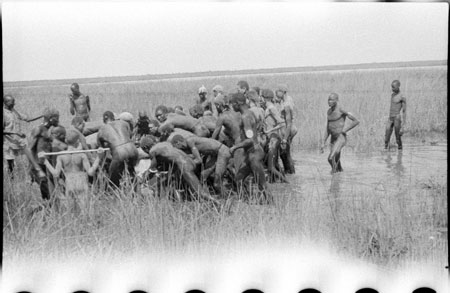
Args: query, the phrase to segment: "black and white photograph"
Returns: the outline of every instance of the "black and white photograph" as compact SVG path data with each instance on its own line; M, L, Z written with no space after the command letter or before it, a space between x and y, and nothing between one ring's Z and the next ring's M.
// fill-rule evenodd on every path
M3 231L1 286L4 293L34 292L190 293L311 292L449 292L447 165L448 59L449 4L444 2L422 2L192 1L165 2L157 1L1 1L3 93Z

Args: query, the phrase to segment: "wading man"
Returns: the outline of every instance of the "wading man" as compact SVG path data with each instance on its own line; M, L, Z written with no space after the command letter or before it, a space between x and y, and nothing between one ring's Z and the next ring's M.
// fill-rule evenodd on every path
M297 133L297 129L293 124L293 117L294 105L293 100L287 93L287 86L282 84L278 86L275 92L276 100L280 106L280 112L281 116L285 121L286 125L284 134L281 141L280 148L281 149L280 156L282 160L285 172L289 174L295 174L295 168L294 163L292 159L291 152L291 145L293 138Z
M278 164L279 158L281 141L283 136L285 133L286 126L285 122L281 117L279 112L277 108L273 103L274 95L273 91L269 89L262 90L262 95L264 99L265 114L264 123L265 128L264 132L266 137L268 141L267 146L267 165L270 179L273 183L276 179L280 179L283 182L287 182L287 181L283 173L280 172L279 163Z
M392 90L389 116L386 127L385 138L385 150L389 149L389 144L393 129L395 130L395 134L398 150L402 150L402 142L401 137L403 133L403 126L406 122L406 99L400 91L400 83L398 80L394 80L391 85ZM403 112L403 117L401 116L401 112Z
M339 107L338 102L339 98L336 93L332 93L328 98L328 104L330 108L327 112L327 124L323 141L319 152L323 153L326 141L329 135L331 136L330 145L330 153L328 157L328 161L332 168L332 173L344 171L343 170L340 160L341 149L345 146L347 139L347 132L357 126L359 122L351 113L346 111ZM345 128L345 121L347 117L353 122Z

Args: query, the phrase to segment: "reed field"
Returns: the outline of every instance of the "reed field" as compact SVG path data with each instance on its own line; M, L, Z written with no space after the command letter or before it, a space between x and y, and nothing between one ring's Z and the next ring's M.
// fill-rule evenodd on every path
M43 206L37 184L31 185L25 171L25 163L22 157L14 178L3 177L3 244L4 258L12 262L25 256L30 259L44 259L50 255L63 258L69 255L78 255L90 259L142 251L163 252L174 251L189 253L207 247L226 247L237 243L255 241L268 244L286 239L293 243L311 241L329 246L337 252L390 268L413 262L428 263L438 267L445 267L448 253L447 228L447 176L430 178L423 187L400 185L381 191L369 185L355 185L348 193L338 198L328 187L328 175L317 179L317 191L310 194L300 194L293 185L285 184L270 184L269 188L276 196L274 205L255 205L232 198L223 202L222 208L217 209L204 202L175 202L163 197L158 197L145 187L138 193L126 186L114 193L106 193L96 185L91 186L90 209L79 213L60 212L54 205L50 208ZM447 139L447 66L422 67L329 71L237 76L185 78L166 80L86 84L80 83L81 92L91 97L92 120L99 120L104 111L137 113L146 110L152 118L157 105L162 104L169 106L181 105L187 110L197 95L197 89L204 84L209 90L216 84L222 85L226 91L233 91L238 80L248 80L250 87L273 88L280 83L287 84L295 103L294 123L299 131L293 143L293 152L318 149L326 125L327 97L332 92L339 93L342 107L351 112L361 121L360 125L349 133L347 151L368 152L379 150L384 146L384 132L389 108L391 80L401 80L401 89L407 98L407 117L405 140ZM40 114L46 106L55 106L61 113L60 121L63 126L70 125L68 96L70 84L23 87L5 87L5 92L16 96L16 109L29 115ZM23 126L28 129L39 122Z
M269 189L277 195L273 206L257 205L231 199L223 203L223 208L218 210L204 202L174 202L163 197L155 197L146 189L140 195L125 187L112 195L93 189L89 200L90 212L59 212L54 201L52 209L42 205L37 184L30 186L23 175L19 174L12 183L8 177L4 177L3 236L4 260L11 261L18 259L40 260L48 257L63 258L75 255L87 260L102 256L111 257L143 252L166 252L174 251L184 253L197 252L205 247L221 248L254 241L269 245L274 241L287 241L300 244L305 240L328 246L339 253L390 268L414 262L432 265L437 268L445 266L448 252L447 232L447 185L446 178L430 180L425 188L419 189L403 187L382 191L369 187L355 185L351 192L339 198L318 183L318 191L307 195L301 195L288 185L272 184Z
M212 87L220 83L228 93L235 90L237 81L243 79L249 82L250 87L257 86L261 88L275 88L277 84L283 83L288 85L288 93L295 101L294 125L300 130L294 140L294 149L318 149L326 124L327 98L331 92L339 93L341 106L355 115L361 122L360 126L350 132L348 146L357 151L371 151L383 145L385 126L390 106L391 82L396 79L401 80L401 90L407 98L407 122L405 128L405 137L423 138L431 133L442 133L446 138L447 124L447 66L424 66L422 67L328 71L239 76L229 76L209 78L201 77L166 80L85 84L80 84L81 92L91 97L92 120L100 120L103 113L107 110L117 113L128 111L137 117L138 111L146 111L153 118L156 106L163 104L169 106L182 105L186 111L193 103L200 85L205 85L211 93ZM70 84L50 86L52 85L9 88L5 86L4 93L12 93L16 98L16 108L28 114L39 114L48 106L55 106L61 113L60 121L63 126L69 126L72 117L69 112L69 102Z

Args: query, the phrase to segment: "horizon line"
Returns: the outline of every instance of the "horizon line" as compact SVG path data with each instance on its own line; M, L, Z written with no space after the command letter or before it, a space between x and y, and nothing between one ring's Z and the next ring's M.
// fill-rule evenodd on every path
M352 69L352 67L358 67L354 69L364 69L390 67L405 67L428 66L440 66L447 65L448 60L444 60L429 60L409 61L387 62L354 63L350 64L330 65L308 66L279 67L252 69L230 69L205 71L187 72L161 73L162 74L155 73L136 75L104 76L86 77L79 77L55 79L43 79L23 80L3 81L4 86L8 84L30 83L45 82L43 83L54 82L59 83L70 80L77 80L81 83L89 83L88 80L92 81L110 79L113 81L118 79L139 80L154 80L187 77L208 77L208 75L241 75L246 73L250 74L267 73L280 73L316 71Z

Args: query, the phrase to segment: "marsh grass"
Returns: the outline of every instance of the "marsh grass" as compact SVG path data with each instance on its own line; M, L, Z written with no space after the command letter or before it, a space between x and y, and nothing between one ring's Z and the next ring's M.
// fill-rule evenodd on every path
M352 113L360 120L361 124L349 133L348 147L356 151L370 151L378 148L384 144L384 134L390 103L390 86L393 79L401 80L401 89L407 98L408 114L404 138L424 139L430 132L439 133L446 139L447 125L447 66L416 67L349 70L270 74L235 76L186 78L167 80L104 83L88 84L80 84L81 91L92 98L92 120L100 120L104 111L109 110L118 113L125 111L132 112L136 118L138 111L145 111L152 117L156 106L162 104L170 106L181 105L186 111L192 105L198 89L203 84L210 90L214 85L221 84L226 91L233 91L238 80L245 79L251 86L258 86L262 88L275 88L278 83L286 83L289 89L288 94L293 97L295 103L294 122L299 131L294 140L294 150L318 148L326 126L327 97L332 92L339 93L341 106ZM61 124L65 126L70 125L71 118L67 96L70 91L70 84L50 86L45 82L43 86L5 88L5 93L12 93L16 98L17 109L28 114L41 113L46 106L55 106L61 113ZM24 127L28 130L39 121Z
M17 178L12 181L4 175L3 233L4 257L9 260L19 259L24 256L43 260L49 256L60 258L76 255L90 259L102 256L148 252L179 252L198 251L203 247L222 248L241 242L252 241L263 243L286 239L299 245L305 241L312 241L326 245L343 254L388 267L393 267L411 261L427 262L443 267L448 250L445 234L448 224L446 214L447 198L447 182L433 177L424 183L421 189L401 187L381 191L369 186L355 185L348 194L338 195L318 181L314 194L305 194L296 191L283 184L275 184L270 187L275 196L275 205L257 205L233 198L222 201L222 208L218 209L205 201L175 201L144 188L138 194L127 181L120 190L105 192L103 187L92 187L89 199L90 211L70 211L58 209L57 201L53 199L51 207L40 200L37 184L31 185Z

